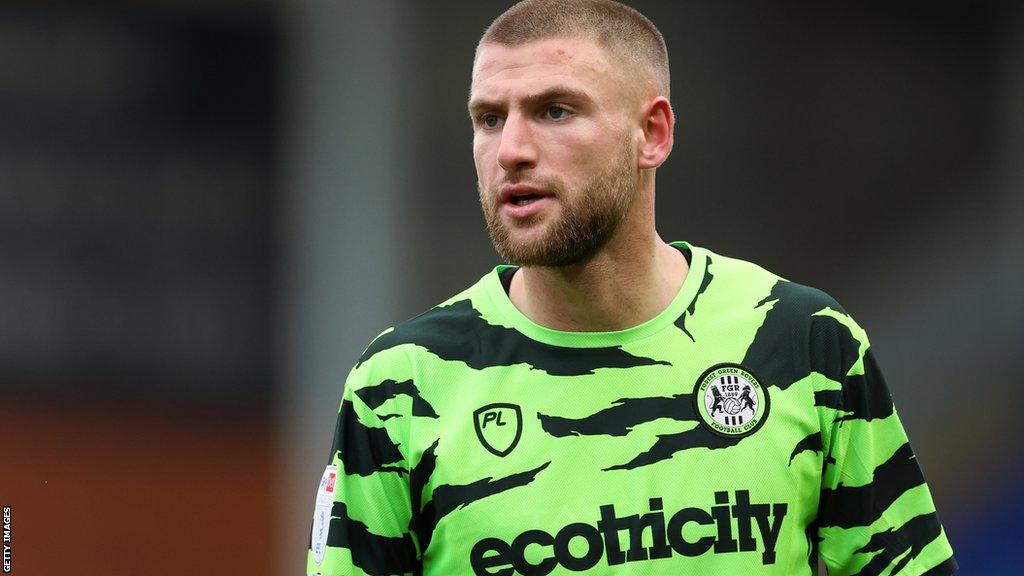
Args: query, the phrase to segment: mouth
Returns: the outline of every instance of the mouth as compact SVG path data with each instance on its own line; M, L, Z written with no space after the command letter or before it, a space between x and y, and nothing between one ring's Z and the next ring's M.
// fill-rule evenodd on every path
M529 194L527 195L519 196L515 196L511 198L510 202L517 206L522 206L527 205L539 199L545 197L538 194Z
M517 184L515 185L506 186L501 189L501 200L503 204L508 204L516 206L525 206L552 195L546 191L527 185Z
M527 225L534 221L539 215L550 209L554 201L555 195L544 190L523 184L517 184L503 187L500 191L501 212L508 218L520 225Z

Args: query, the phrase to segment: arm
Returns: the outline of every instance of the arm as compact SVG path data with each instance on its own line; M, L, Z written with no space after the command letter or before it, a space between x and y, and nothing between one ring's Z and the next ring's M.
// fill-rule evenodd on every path
M817 527L821 556L832 576L889 574L903 576L925 575L936 576L952 574L957 568L950 545L939 521L932 498L919 464L896 412L888 389L862 329L845 314L829 310L819 314L822 321L835 320L839 331L848 330L847 344L832 344L838 347L857 345L857 351L848 350L856 360L831 396L836 401L824 402L831 425L826 432L826 456Z
M307 556L307 573L334 576L412 574L418 570L419 554L415 540L409 529L411 510L407 456L400 451L399 427L389 430L385 423L357 394L358 390L378 384L379 375L373 363L363 363L351 371L345 384L329 460L317 491L310 546Z

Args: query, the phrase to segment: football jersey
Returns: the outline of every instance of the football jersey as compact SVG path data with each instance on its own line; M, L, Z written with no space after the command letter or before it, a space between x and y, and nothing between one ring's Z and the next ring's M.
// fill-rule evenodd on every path
M330 458L317 491L306 573L330 576L415 574L492 576L589 574L610 575L815 575L820 555L832 575L946 575L957 567L918 462L906 436L864 331L831 297L818 290L787 281L755 265L682 242L674 243L690 261L689 273L675 298L658 316L632 328L609 332L559 332L531 322L510 301L502 282L516 270L501 264L466 290L422 314L384 331L369 344L345 381Z

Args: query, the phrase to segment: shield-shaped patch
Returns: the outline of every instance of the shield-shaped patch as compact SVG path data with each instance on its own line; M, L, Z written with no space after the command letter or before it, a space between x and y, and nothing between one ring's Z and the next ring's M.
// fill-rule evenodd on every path
M508 455L516 446L521 436L522 428L522 417L520 407L514 404L506 403L494 403L477 409L473 414L476 433L482 445L490 452L500 457Z

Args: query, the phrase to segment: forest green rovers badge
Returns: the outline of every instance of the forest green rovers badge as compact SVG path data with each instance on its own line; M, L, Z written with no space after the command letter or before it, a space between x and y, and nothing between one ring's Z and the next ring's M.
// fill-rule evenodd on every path
M747 436L753 433L763 425L768 415L770 404L768 393L752 373L739 364L727 363L714 366L705 371L697 382L693 393L695 411L704 425L719 435L732 438Z

